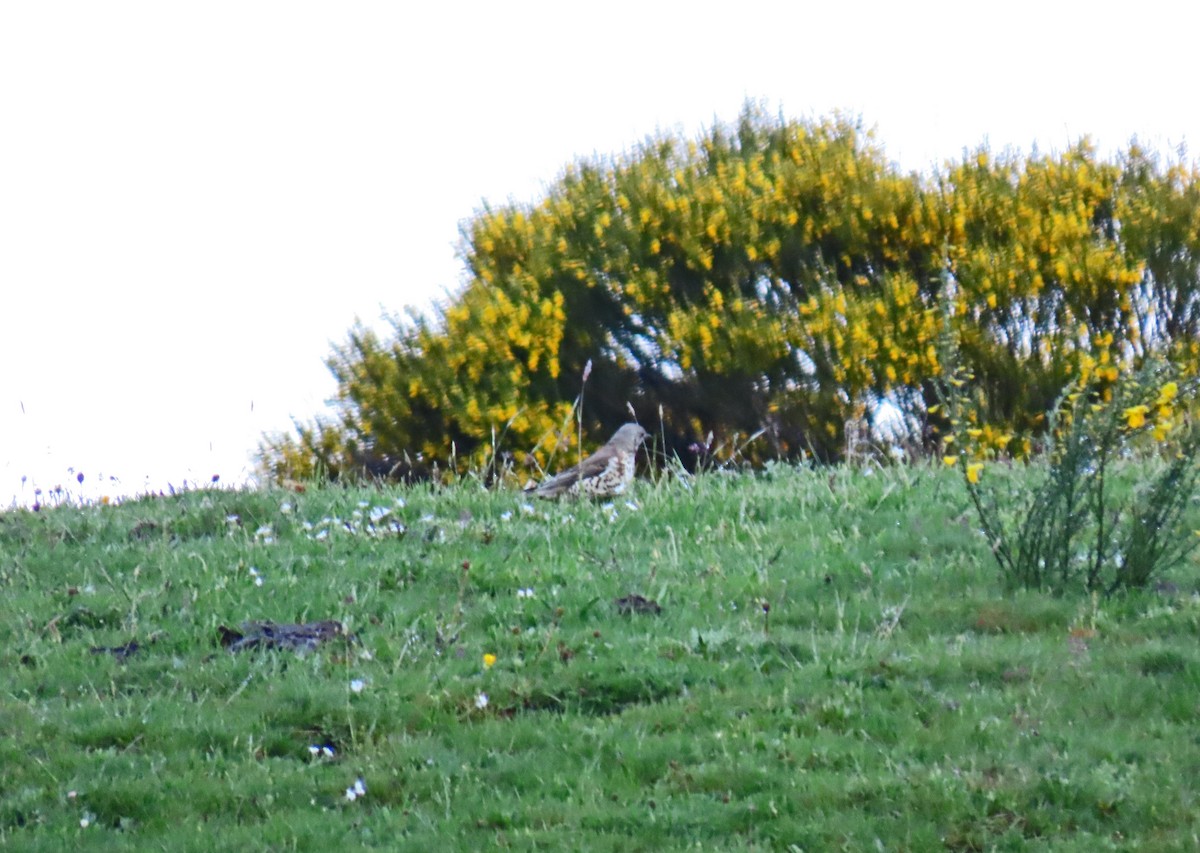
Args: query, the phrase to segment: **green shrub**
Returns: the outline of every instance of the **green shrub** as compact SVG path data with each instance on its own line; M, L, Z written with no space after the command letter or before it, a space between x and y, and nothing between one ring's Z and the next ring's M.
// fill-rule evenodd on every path
M1159 362L1150 362L1139 371L1114 382L1098 375L1072 385L1050 414L1045 448L1032 459L1033 476L1013 476L1011 461L1005 462L985 438L970 397L972 375L959 371L942 385L951 425L944 462L960 467L971 499L1005 581L1013 586L1063 593L1077 588L1108 595L1122 589L1143 588L1165 570L1182 562L1200 541L1188 527L1187 512L1195 497L1200 476L1200 429L1180 412L1181 401L1192 401L1198 383Z

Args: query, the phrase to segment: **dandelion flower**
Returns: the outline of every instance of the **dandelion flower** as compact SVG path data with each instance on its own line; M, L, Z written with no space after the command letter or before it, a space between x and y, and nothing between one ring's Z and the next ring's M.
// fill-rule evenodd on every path
M984 463L978 462L968 464L966 471L966 476L969 483L976 484L979 482Z
M490 668L496 663L497 659L496 654L487 653L483 655L483 664L485 669Z
M948 455L943 457L943 463L948 466L953 466L957 464L959 456L955 455Z
M1167 406L1174 400L1178 392L1178 387L1176 382L1171 381L1164 384L1160 390L1156 401L1156 405L1161 406Z

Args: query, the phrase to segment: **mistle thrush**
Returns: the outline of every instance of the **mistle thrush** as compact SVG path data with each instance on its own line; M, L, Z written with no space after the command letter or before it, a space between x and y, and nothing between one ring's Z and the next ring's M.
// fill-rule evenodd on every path
M530 490L539 497L550 498L566 495L583 495L593 497L609 497L623 493L633 480L636 466L636 452L649 434L639 424L629 423L619 428L610 441L580 463L549 478Z

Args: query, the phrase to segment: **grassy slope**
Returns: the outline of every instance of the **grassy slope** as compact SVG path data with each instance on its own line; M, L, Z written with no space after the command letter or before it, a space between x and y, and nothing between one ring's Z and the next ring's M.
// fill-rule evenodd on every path
M530 512L519 495L453 490L197 493L118 506L0 514L0 844L16 849L227 849L478 848L635 850L710 849L909 849L1194 849L1199 831L1200 600L1194 561L1172 579L1180 591L1097 602L1003 593L952 475L919 467L867 472L775 470L758 478L707 476L693 483L638 484L638 505L539 504ZM284 652L229 654L217 644L217 627L256 618L290 621L340 618L360 641L303 656ZM619 615L612 600L633 591L662 603L661 615ZM126 662L88 651L135 638L146 645ZM405 534L363 532L382 507L405 525ZM360 776L369 793L353 803L343 793ZM315 760L308 747L327 743L336 757Z

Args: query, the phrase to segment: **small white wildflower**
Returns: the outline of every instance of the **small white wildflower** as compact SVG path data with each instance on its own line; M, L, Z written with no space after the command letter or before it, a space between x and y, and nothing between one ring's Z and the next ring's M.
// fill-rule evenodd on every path
M366 508L370 506L370 502L366 500L360 500L357 505L358 507L362 508Z
M354 790L359 797L363 796L367 793L365 783L361 777L356 779Z
M517 590L517 598L534 598L534 588L521 588Z
M307 532L311 532L314 528L313 524L306 520L302 524L302 528Z
M500 519L503 521L509 521L513 517L513 513L510 511L506 511L500 514Z
M240 517L236 514L230 514L225 517L225 521L232 525L238 524L240 521Z
M421 516L420 520L425 523L433 522L435 520L435 516L431 513L426 513Z
M77 796L77 791L73 790L67 792L67 799L75 799Z
M320 754L322 750L322 747L315 745L309 745L308 749L311 755L316 756Z
M364 648L359 652L359 658L365 661L369 661L373 660L373 655L368 649Z
M365 681L362 679L353 679L350 683L350 688L353 693L361 693L365 686Z
M294 506L289 502L284 501L280 506L280 512L283 514L287 514L291 512Z
M487 693L479 693L475 699L475 707L480 710L484 709L488 706L489 700Z
M255 533L255 537L267 537L272 535L273 531L271 525L266 525L266 524L258 527Z
M328 529L323 529L316 534L314 538L317 541L323 541L328 537L329 533Z
M322 751L325 756L331 758L335 756L335 750L327 745L322 747Z
M639 511L640 507L635 501L631 500L625 501L625 506L632 511Z
M396 497L395 500L396 505L402 508L406 507L406 500L402 497Z
M534 514L536 510L532 504L527 502L520 504L520 508L523 513L528 514Z
M369 518L373 523L377 523L390 514L391 510L389 507L373 507L369 514Z
M600 509L605 512L612 512L616 505L612 502L606 502L600 506Z
M80 827L85 829L89 827L92 822L95 818L94 814L90 812L85 812L80 821Z

